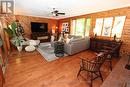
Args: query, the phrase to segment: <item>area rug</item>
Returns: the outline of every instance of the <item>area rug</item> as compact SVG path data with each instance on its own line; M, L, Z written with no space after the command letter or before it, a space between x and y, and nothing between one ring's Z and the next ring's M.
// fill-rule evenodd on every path
M40 44L37 49L40 54L48 61L53 61L59 58L60 57L56 57L54 51L54 49L49 42L45 42L47 43L40 43ZM67 56L67 54L64 54L64 56Z

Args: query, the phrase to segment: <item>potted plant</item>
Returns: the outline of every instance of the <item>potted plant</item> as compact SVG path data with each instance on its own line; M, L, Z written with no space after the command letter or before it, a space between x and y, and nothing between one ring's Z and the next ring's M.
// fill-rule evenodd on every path
M17 23L16 22L12 22L11 24L7 26L8 27L3 29L7 32L7 33L11 39L11 41L10 39L11 43L17 47L18 51L22 51L22 47L21 40L22 42L21 36L17 35L16 31L17 29Z

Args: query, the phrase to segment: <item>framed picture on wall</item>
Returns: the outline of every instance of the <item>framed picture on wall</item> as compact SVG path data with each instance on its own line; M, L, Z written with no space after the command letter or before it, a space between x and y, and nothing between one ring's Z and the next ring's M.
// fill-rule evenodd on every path
M122 33L123 27L125 22L126 16L116 16L115 19L112 31L112 36L113 38L115 34L116 36L116 37L120 38Z
M97 18L96 21L95 29L94 30L94 34L97 34L99 37L101 34L103 23L103 18Z
M64 22L63 24L62 22L62 31L68 33L69 31L69 23L68 22Z
M102 36L108 36L109 37L111 33L112 25L113 21L113 17L108 17L110 18L104 18L104 22L103 29Z

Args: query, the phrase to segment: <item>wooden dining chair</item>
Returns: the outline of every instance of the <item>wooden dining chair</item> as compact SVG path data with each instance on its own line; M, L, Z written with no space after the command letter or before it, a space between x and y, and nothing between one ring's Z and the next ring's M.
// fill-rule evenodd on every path
M99 79L100 77L103 83L103 79L100 69L106 58L107 53L103 52L104 53L100 53L100 54L95 57L97 58L92 59L94 60L89 61L82 58L81 57L81 62L79 71L77 75L77 77L80 75L81 71L86 71L90 73L90 82L91 80L90 86L92 87L92 81L99 77ZM96 75L95 76L95 77L92 76Z

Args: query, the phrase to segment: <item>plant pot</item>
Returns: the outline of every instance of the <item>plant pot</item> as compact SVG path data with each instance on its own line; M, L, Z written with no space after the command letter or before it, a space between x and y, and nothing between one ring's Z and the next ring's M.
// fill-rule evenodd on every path
M17 50L20 52L21 52L23 47L21 46L17 46Z

